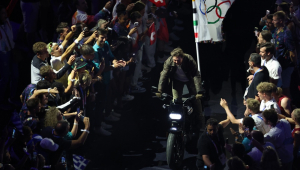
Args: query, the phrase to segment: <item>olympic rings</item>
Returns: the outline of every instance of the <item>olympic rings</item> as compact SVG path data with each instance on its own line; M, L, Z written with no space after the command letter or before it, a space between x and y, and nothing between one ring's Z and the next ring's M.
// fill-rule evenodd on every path
M206 15L206 13L204 13L201 9L201 1L200 3L200 7L199 5L200 12L204 15ZM204 2L204 0L203 0L203 4Z
M220 14L222 15L222 12L220 7L218 6L210 6L208 9L216 7L216 9L218 9ZM213 24L217 23L220 19L219 17L216 21L212 22L209 22L208 20L208 24Z
M228 1L224 1L220 3L217 5L218 7L222 4L228 2L230 5L231 7L231 3L230 0L226 0ZM225 15L224 17L221 17L222 13L221 12L219 16L218 12L216 7L216 14L220 20L220 18L223 19L224 19Z
M215 8L217 5L217 0L215 0L215 4L212 9L208 10L207 9L207 13L210 13L214 8L215 10ZM217 11L217 8L216 9Z
M217 11L216 5L217 7L217 0L215 0L215 4L211 10L209 7L205 13L201 10L201 1L200 3L200 7L199 5L200 12L204 15L208 14L209 13L214 9L216 8ZM207 0L203 0L204 5L205 3L205 1Z

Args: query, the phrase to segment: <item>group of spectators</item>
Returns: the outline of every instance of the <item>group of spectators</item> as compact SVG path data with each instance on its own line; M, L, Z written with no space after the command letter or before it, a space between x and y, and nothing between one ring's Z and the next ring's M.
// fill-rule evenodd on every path
M248 81L248 86L244 94L244 104L246 107L244 118L238 119L232 114L225 99L221 99L220 104L224 109L227 115L227 119L220 122L212 118L207 121L206 126L206 132L201 135L198 141L198 150L197 165L199 169L224 169L226 165L225 155L227 150L232 156L226 163L230 170L258 169L265 170L285 170L300 169L300 129L299 125L300 121L300 110L296 106L292 105L293 95L290 94L291 80L299 78L300 41L300 1L296 0L290 3L283 2L277 3L277 10L272 14L268 9L266 15L260 19L259 25L263 26L262 31L255 32L258 42L256 48L249 58ZM230 122L239 125L239 133L230 128L235 140L234 144L230 145L224 139L223 130Z
M123 104L134 99L133 94L147 92L142 83L149 79L143 76L142 69L148 70L155 67L157 58L163 60L165 55L170 51L168 30L165 19L176 19L180 13L174 12L185 0L173 1L172 13L165 6L157 7L147 0L128 0L106 1L94 0L90 1L82 0L65 0L61 2L53 0L11 0L8 7L0 6L0 72L1 76L0 83L0 108L4 110L9 109L5 96L8 85L10 90L8 102L16 106L20 105L21 109L13 113L11 120L1 133L0 144L0 169L43 169L43 167L55 169L65 169L66 165L71 170L73 165L72 150L84 144L90 132L105 136L110 136L112 126L107 122L116 122L120 120L122 111L127 111ZM31 61L31 84L24 88L22 94L16 94L18 79L18 64L20 60L21 51L24 45L30 49L34 55ZM8 18L19 1L24 19L19 31L22 38L14 38L13 29ZM23 40L23 46L17 41L15 40ZM178 19L176 23L183 24ZM181 26L174 29L181 30ZM90 11L87 6L93 7ZM173 35L173 39L179 38ZM87 12L93 14L88 16ZM143 59L146 64L142 64Z

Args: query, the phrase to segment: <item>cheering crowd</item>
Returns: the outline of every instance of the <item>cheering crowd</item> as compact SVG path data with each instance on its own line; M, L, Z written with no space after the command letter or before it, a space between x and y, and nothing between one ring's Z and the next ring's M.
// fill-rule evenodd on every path
M133 101L135 93L145 93L147 89L142 86L149 79L142 74L155 67L157 63L164 63L172 50L169 39L176 41L180 39L173 33L168 34L168 30L183 31L181 16L187 15L187 6L184 0L166 0L167 7L158 5L162 1L156 1L156 5L147 0L118 0L114 1L84 0L65 0L61 2L49 0L11 0L8 6L0 6L0 109L9 111L11 104L22 109L14 111L10 120L0 133L0 169L67 169L78 168L84 160L78 165L79 156L74 155L72 150L81 147L85 142L90 132L104 136L110 136L112 125L108 122L118 122L126 108L123 103ZM221 99L220 104L226 111L227 119L221 122L211 118L206 123L207 132L200 136L198 143L197 167L218 170L226 166L225 149L233 156L226 162L230 170L257 169L269 170L284 169L299 169L300 123L300 110L293 105L292 90L294 80L299 78L300 46L300 8L299 0L293 0L293 3L281 2L277 4L277 9L271 9L258 23L262 30L255 32L258 42L254 53L249 56L248 85L244 95L245 117L237 120L231 112L225 99ZM18 79L18 65L22 60L23 47L20 43L20 38L32 55L30 81L21 94L16 94ZM16 5L20 5L23 17L23 22L17 37L14 37L13 28L9 19ZM223 130L230 122L239 125L239 132L231 130L236 142L231 147L223 137ZM10 90L8 101L5 97L8 85ZM170 22L173 27L168 29Z
M296 94L299 95L298 82L300 73L299 68L300 50L299 46L300 34L300 1L294 1L290 3L277 1L277 9L266 10L266 15L261 18L258 25L263 28L260 32L258 28L254 29L257 37L257 45L250 56L248 62L249 66L248 73L248 86L245 91L244 96L244 104L246 108L243 118L237 120L230 110L226 100L221 98L220 104L224 109L227 115L227 119L220 122L212 118L207 121L206 127L207 133L203 133L200 137L198 143L198 154L197 165L199 169L224 169L226 165L226 160L224 157L226 149L232 156L227 162L227 166L232 170L258 169L265 170L285 170L300 169L299 163L300 153L300 110L294 104L297 100L291 94L293 87L297 86ZM239 133L230 128L236 142L232 146L224 139L223 130L230 122L239 125Z
M171 12L163 6L158 7L147 0L128 0L106 1L67 0L60 2L49 0L11 0L8 6L0 6L0 52L1 56L0 105L1 110L9 110L12 105L21 107L20 112L15 110L9 123L3 127L0 140L0 169L41 169L45 168L58 169L73 168L84 169L79 161L80 156L72 155L72 150L84 144L90 132L104 136L110 136L112 126L108 123L120 121L122 111L127 111L123 104L134 99L134 94L147 92L142 83L149 79L143 76L142 70L148 71L155 67L157 62L163 63L171 50L166 19L182 24L182 21L176 19L180 12ZM16 94L18 79L18 65L22 60L22 51L25 47L30 49L29 55L33 52L31 63L31 84L24 88L22 94ZM14 8L20 3L23 19L19 32L23 32L21 37L14 37L13 30L9 18ZM179 8L183 0L169 5L172 9ZM8 85L10 90L8 102L5 96ZM182 27L174 27L178 30L182 30ZM179 38L173 35L173 39ZM88 16L87 12L93 14ZM144 59L145 64L141 64ZM90 11L88 6L92 7Z

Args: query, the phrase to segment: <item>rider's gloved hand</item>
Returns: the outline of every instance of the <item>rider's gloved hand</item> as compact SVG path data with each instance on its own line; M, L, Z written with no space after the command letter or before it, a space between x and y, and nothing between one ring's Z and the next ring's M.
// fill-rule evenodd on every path
M197 94L196 97L196 99L200 99L204 96L201 94Z
M162 92L158 91L158 92L154 94L159 98L163 97L162 96Z

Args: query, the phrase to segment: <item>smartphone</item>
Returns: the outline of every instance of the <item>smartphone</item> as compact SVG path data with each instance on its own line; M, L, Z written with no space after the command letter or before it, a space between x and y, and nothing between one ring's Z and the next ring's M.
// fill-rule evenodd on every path
M84 116L82 114L80 117L81 122L82 121L84 120Z
M266 10L266 15L269 15L270 13L270 11L268 10Z
M46 165L42 168L46 169L50 169L51 167L51 165Z
M33 152L33 158L32 156L33 160L36 160L37 154L37 152Z
M88 30L88 27L84 27L83 32L84 30L84 32Z
M12 138L15 138L15 134L16 130L14 127L12 133Z
M63 157L61 157L61 163L65 164L63 163L65 163L65 158Z
M256 37L258 33L258 28L256 27L254 28L255 34Z
M78 122L80 118L78 116L80 112L80 107L77 107L77 112L76 119Z
M139 23L138 22L134 22L134 26L137 27L139 26Z
M249 132L249 128L245 128L245 130L244 131L248 133Z

